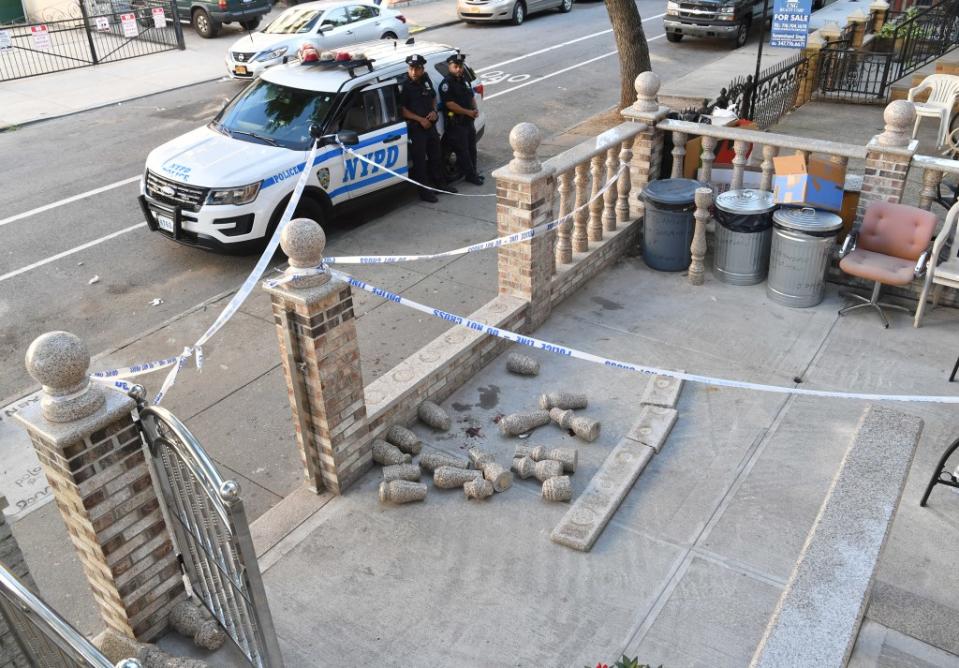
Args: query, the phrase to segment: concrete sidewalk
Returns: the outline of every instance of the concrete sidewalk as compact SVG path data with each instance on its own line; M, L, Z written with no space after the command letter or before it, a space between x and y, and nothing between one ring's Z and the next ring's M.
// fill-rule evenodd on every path
M168 51L117 62L102 64L0 83L0 132L29 123L114 104L120 104L158 93L225 78L230 97L246 85L246 81L231 81L227 79L224 58L230 45L246 33L236 25L224 26L219 36L213 39L201 39L189 25L183 25L186 49ZM439 0L410 6L398 5L394 8L406 16L413 35L458 22L454 0ZM286 7L277 6L264 19L264 24L276 18Z

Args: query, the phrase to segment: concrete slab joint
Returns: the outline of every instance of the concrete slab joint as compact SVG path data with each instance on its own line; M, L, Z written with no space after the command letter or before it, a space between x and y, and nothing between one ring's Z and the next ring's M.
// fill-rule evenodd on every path
M351 289L349 285L325 274L302 277L297 271L320 265L325 247L325 234L320 226L308 219L293 219L282 232L281 246L291 260L287 274L294 277L289 283L266 289L271 297L285 379L291 406L297 444L303 463L307 484L318 493L324 490L340 495L372 465L373 451L367 416Z
M186 596L169 529L162 513L138 430L131 414L135 401L120 392L91 382L88 372L90 358L84 343L68 332L52 332L35 339L27 354L27 370L44 386L42 400L17 413L15 417L24 426L37 453L106 627L120 634L148 641L162 634L167 629L169 612Z

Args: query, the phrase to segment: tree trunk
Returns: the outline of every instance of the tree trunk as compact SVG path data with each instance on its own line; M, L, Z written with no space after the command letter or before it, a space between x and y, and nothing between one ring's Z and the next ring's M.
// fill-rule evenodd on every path
M634 84L635 78L642 72L651 70L648 47L641 19L635 0L605 0L619 54L621 78L620 100L619 104L620 110L629 106L637 99Z

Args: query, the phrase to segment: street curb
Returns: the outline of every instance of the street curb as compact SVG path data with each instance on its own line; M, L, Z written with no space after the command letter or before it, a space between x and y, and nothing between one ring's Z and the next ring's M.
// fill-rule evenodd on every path
M452 26L463 22L459 18L452 20L424 27L423 29L411 34L412 36L433 30L445 27Z
M61 114L32 119L22 122L0 126L0 134L16 131L21 128L44 122L68 117L91 111L144 99L151 96L184 89L194 86L215 82L227 78L225 74L212 78L193 82L128 98L113 101L82 109Z

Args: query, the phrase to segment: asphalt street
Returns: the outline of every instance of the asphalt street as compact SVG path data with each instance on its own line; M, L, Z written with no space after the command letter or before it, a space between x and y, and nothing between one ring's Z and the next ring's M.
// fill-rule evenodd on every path
M226 79L144 98L132 102L31 125L0 135L0 181L6 185L0 192L0 399L15 399L35 386L23 367L23 355L31 340L45 331L64 328L83 337L94 354L111 350L202 302L240 285L256 258L218 255L180 246L148 231L135 200L146 155L154 147L208 121L244 84ZM603 3L581 3L566 15L551 12L530 17L523 26L458 24L422 33L417 39L449 43L463 50L486 84L488 130L480 146L480 165L487 173L510 158L507 134L518 121L534 121L548 137L614 105L618 98L618 63L607 14ZM338 254L435 250L426 239L408 235L409 248L382 248L362 235L365 224L394 215L400 224L417 216L401 215L404 208L421 206L411 189L403 188L394 196L339 216L327 225L330 252ZM666 80L686 73L705 60L723 56L730 47L727 43L687 40L676 46L663 39L661 15L665 3L640 1L655 69ZM456 261L442 267L452 281L465 280L475 270L470 262ZM434 212L478 207L446 198ZM481 218L494 219L490 202L479 200L491 210ZM489 221L487 237L495 236L495 225ZM225 50L233 39L228 36L221 39ZM419 271L438 271L441 267L419 267Z

